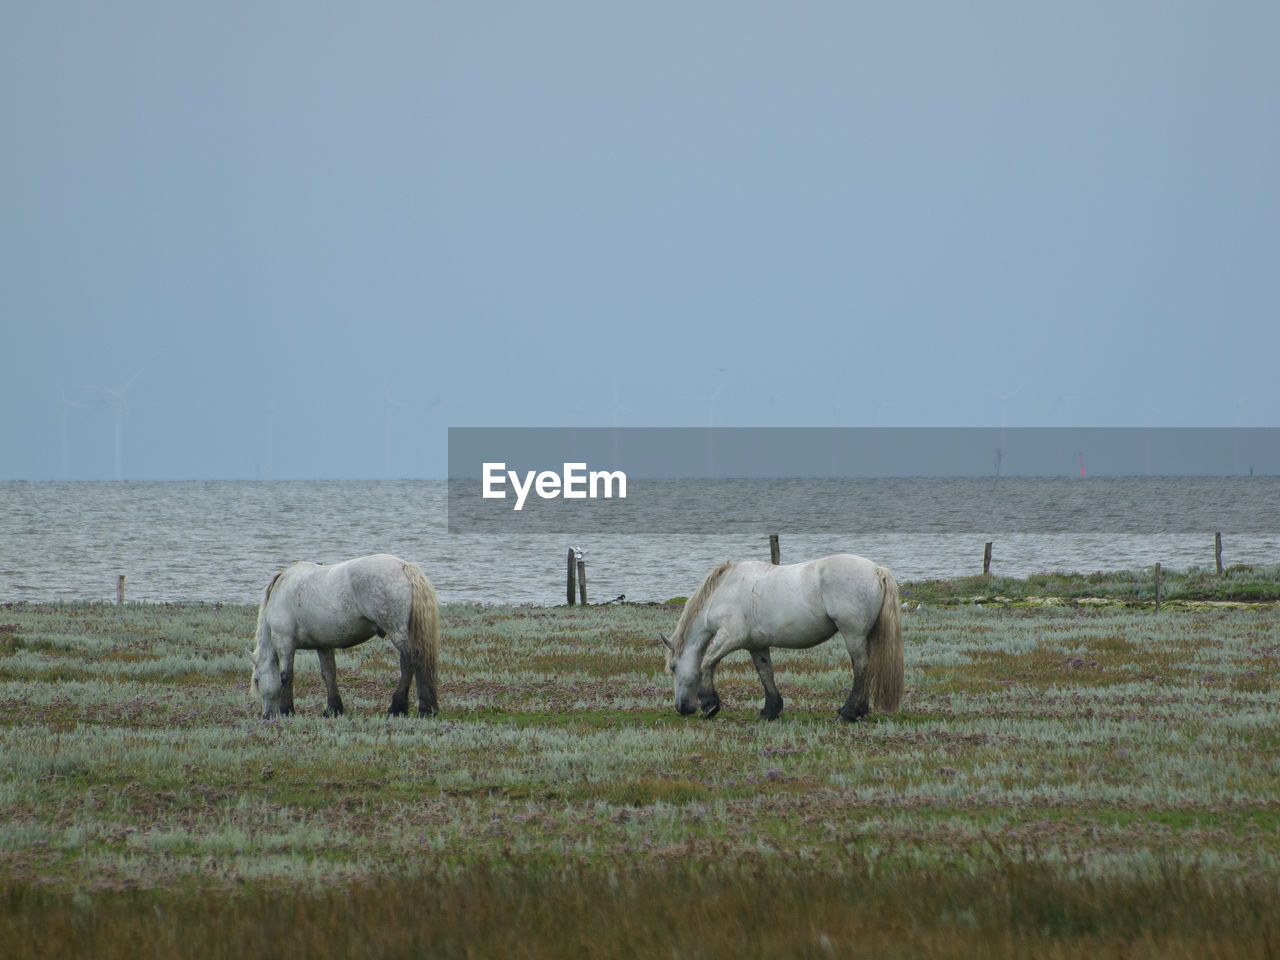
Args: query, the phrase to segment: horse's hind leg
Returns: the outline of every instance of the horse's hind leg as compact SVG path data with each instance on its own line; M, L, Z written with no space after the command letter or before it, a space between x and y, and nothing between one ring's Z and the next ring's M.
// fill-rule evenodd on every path
M393 694L388 712L388 716L406 716L408 712L408 692L415 673L415 658L402 647L400 651L401 675L400 680Z
M418 713L420 717L437 716L438 708L435 691L432 685L432 678L426 664L422 663L415 663L415 676L417 688L419 708Z
M844 639L852 664L854 679L852 688L845 703L838 711L839 719L848 722L862 721L869 712L869 691L867 687L868 650L866 637L854 634L845 634L842 629L841 634Z
M774 681L772 665L768 648L751 651L751 657L765 691L765 701L764 706L760 713L760 718L766 720L774 720L780 716L783 706L783 701Z
M327 704L324 716L329 717L335 717L344 714L344 706L337 689L335 653L332 649L317 649L317 654L320 664L321 674L326 687Z

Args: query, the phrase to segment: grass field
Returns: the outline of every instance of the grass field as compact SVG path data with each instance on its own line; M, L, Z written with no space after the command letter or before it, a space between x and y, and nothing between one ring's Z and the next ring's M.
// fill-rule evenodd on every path
M1280 614L1275 606L1188 604L1155 611L1077 601L1024 606L1010 584L904 585L907 691L900 714L845 726L834 715L852 679L839 642L774 658L786 712L777 723L756 722L763 693L745 654L729 658L717 674L725 709L714 721L677 717L656 634L674 626L679 607L631 605L555 608L445 606L439 719L386 719L398 661L381 639L337 655L346 716L328 721L315 657L299 655L296 717L264 724L247 691L255 609L205 605L13 605L0 607L0 935L5 956L236 956L276 950L307 956L823 956L857 950L875 956L1267 956L1280 950L1280 700L1277 696Z

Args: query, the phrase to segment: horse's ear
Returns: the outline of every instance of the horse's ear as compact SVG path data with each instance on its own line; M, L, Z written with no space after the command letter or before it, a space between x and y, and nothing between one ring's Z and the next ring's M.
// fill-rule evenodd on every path
M666 646L668 650L674 652L673 646L668 638L664 634L659 633L659 637L662 643Z

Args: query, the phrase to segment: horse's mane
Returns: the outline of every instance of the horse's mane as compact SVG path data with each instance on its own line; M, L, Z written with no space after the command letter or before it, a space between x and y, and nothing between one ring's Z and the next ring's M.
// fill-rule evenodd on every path
M680 618L670 641L674 652L677 656L682 652L688 629L708 599L714 592L725 573L735 565L735 561L726 560L714 567L691 597L686 602Z
M273 576L262 593L259 605L259 611L256 632L256 645L252 655L255 663L257 662L257 655L262 648L264 639L269 636L269 632L264 629L264 619L267 602L277 582L283 574L284 570Z

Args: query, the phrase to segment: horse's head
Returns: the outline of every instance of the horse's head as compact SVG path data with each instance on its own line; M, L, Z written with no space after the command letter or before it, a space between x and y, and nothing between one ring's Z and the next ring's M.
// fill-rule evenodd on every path
M666 649L666 668L673 676L676 710L683 715L693 714L696 709L700 665L696 657L688 650L678 653L669 639L659 634Z
M279 714L282 684L278 659L273 652L266 656L260 656L258 650L253 650L249 655L254 664L251 683L251 693L256 696L260 696L263 704L263 719L269 719Z
M706 625L706 610L709 600L735 565L733 561L727 560L717 565L707 576L699 587L685 602L672 639L661 638L668 651L666 666L673 676L675 692L675 707L680 714L689 715L697 710L702 660L712 633Z

